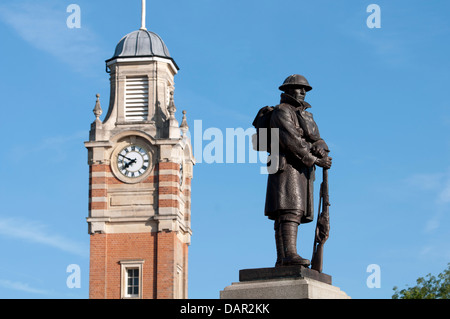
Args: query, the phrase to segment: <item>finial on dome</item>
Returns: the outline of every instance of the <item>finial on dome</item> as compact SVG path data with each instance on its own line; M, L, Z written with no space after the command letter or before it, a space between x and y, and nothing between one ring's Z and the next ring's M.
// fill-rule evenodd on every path
M174 102L174 92L172 91L170 91L170 98L168 108L169 114L171 118L174 118L174 113L176 112L176 108Z
M167 109L169 113L169 120L168 118L169 124L169 138L172 138L179 139L181 134L180 131L179 124L175 117L176 107L175 108L174 97L173 99L174 92L172 90L170 93L170 99L169 104Z
M147 30L146 27L146 0L142 0L142 9L141 22L141 26L140 30Z
M183 115L182 121L180 127L180 128L183 133L183 136L185 136L187 131L188 131L189 127L187 123L186 114L187 112L184 110L182 111Z
M96 121L99 120L100 115L101 117L102 111L102 110L99 99L100 95L101 94L96 94L96 98L97 98L95 106L93 112L96 117Z

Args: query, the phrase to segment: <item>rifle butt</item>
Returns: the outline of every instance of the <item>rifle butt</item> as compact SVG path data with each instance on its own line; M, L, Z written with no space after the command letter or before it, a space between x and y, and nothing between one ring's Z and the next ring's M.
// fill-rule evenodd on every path
M319 244L313 254L313 256L311 262L311 269L315 270L321 273L322 272L323 264L323 245L321 244Z

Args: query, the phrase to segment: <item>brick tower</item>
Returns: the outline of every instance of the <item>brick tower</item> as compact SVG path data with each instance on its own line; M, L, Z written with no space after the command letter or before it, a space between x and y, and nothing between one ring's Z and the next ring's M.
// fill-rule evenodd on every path
M145 28L145 1L143 1L143 23L140 29L123 37L118 44L113 57L106 61L107 71L110 75L110 99L109 108L104 120L99 120L102 113L98 94L94 110L96 118L91 125L89 141L84 143L88 151L89 177L89 202L88 231L90 235L90 265L89 296L94 299L142 298L153 299L187 298L188 248L191 236L190 219L190 195L194 161L190 140L187 135L186 111L180 126L175 117L174 88L174 77L179 69L161 38Z

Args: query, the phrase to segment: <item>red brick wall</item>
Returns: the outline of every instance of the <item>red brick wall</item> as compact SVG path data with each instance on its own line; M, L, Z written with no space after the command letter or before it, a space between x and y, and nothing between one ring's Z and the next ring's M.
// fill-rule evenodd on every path
M121 260L145 260L143 267L143 299L170 299L175 297L176 262L180 263L183 268L184 277L187 278L187 263L188 245L181 242L177 237L175 232L163 232L149 233L130 233L92 234L90 240L90 284L89 294L91 299L117 299L121 297ZM175 163L158 163L154 173L141 183L152 183L156 180L161 181L178 181L179 176L170 174L158 174L163 170L179 170L179 165ZM89 192L89 197L107 197L108 185L123 183L114 177L94 177L90 174L89 184L100 184L105 185L104 189L94 189ZM162 186L158 190L160 195L181 195L178 187ZM178 201L174 199L159 199L158 207L179 207ZM110 165L92 165L89 172L111 172ZM90 202L89 210L102 209L108 209L106 202ZM190 191L185 191L183 195L188 196L187 205L190 205ZM190 183L190 179L186 179L186 183Z
M91 235L90 276L90 299L117 299L121 298L121 260L145 260L143 267L143 278L142 282L144 299L171 299L175 297L174 293L175 277L175 248L180 244L183 248L183 254L187 254L187 245L180 242L175 232L161 232L157 233L145 233L95 234ZM183 268L186 272L187 265L183 265Z
M90 242L90 262L89 285L89 298L94 299L100 299L105 298L106 288L106 255L107 251L106 246L106 234L95 234L91 235Z
M157 292L156 299L174 299L175 270L175 266L174 262L175 254L175 246L176 234L173 232L158 232L157 252L158 256L157 261Z

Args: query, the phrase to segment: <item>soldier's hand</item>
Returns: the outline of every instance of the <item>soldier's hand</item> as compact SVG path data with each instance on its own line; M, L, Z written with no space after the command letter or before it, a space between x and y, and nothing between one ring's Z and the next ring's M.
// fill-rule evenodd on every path
M318 148L316 151L317 154L322 158L328 157L326 156L328 155L327 151L326 151L322 148Z
M327 157L323 158L318 158L315 163L317 165L323 168L327 169L331 168L332 162L332 158L330 157Z

